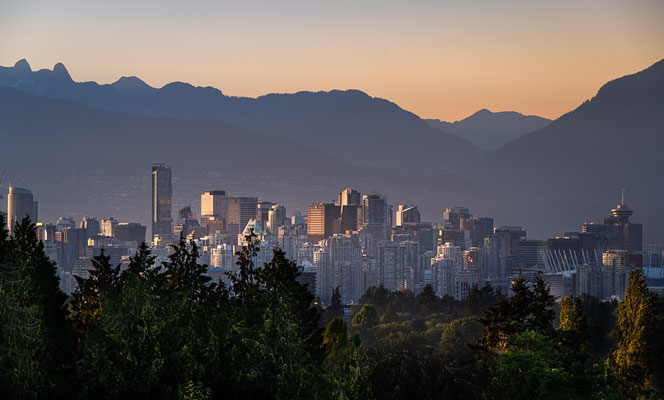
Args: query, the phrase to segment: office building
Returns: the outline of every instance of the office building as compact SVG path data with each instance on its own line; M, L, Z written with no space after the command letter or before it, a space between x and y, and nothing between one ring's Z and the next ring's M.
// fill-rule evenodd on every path
M267 201L258 201L257 206L257 218L256 216L257 221L264 229L267 227L269 218L269 212L272 206L274 206L277 204Z
M354 205L358 206L362 204L362 198L359 192L351 188L347 188L340 192L338 196L337 205L344 206L350 205Z
M228 200L228 211L227 232L232 235L240 234L247 224L252 219L257 219L257 215L258 199L255 197L230 197Z
M460 220L463 218L468 219L472 217L472 215L467 207L454 207L452 208L446 208L443 214L443 223L450 226L454 229L460 229Z
M310 239L315 242L319 241L340 232L340 220L341 206L339 206L334 203L321 203L310 205L307 210L307 233Z
M172 196L171 169L163 164L155 164L152 168L152 236L160 235L163 236L173 234L173 223L171 205L172 207Z
M340 229L340 233L345 233L356 230L361 225L362 215L362 205L341 205Z
M268 218L267 223L265 229L275 234L278 232L279 227L291 224L286 215L286 210L284 206L274 204L270 209L268 213Z
M101 230L100 222L94 217L84 217L81 222L79 227L85 229L88 237L94 236L100 234Z
M387 240L390 226L389 211L386 197L380 194L363 195L362 225L374 237L377 242Z
M228 205L228 198L224 190L207 190L201 196L201 217L214 217L224 219L227 217Z
M120 223L115 226L113 232L113 236L117 239L121 241L130 242L136 242L138 245L145 241L146 233L146 226L142 225L138 223Z
M205 192L201 196L201 220L200 225L205 228L206 232L209 234L217 232L225 232L226 228L228 211L228 198L223 190L210 190Z
M22 221L25 217L29 217L32 223L37 223L37 202L34 201L32 192L27 189L9 186L8 203L7 227L10 235L13 234L13 228L15 224Z
M627 250L611 250L602 253L602 263L589 263L581 264L576 266L576 272L573 277L573 292L576 297L585 293L603 300L609 300L613 298L621 299L624 297L628 283L629 275L633 267L629 261L629 254Z
M100 224L100 234L103 236L109 237L113 237L114 235L114 230L117 225L118 225L118 221L111 217L106 219L102 219L102 220Z
M454 246L449 243L438 245L437 255L431 261L430 267L431 273L431 284L435 292L438 296L442 296L446 295L455 296L455 275L463 269L462 252L460 246Z
M399 205L397 209L396 216L396 227L402 226L406 224L412 224L421 222L421 216L418 210L417 206L411 205Z
M470 233L470 238L473 246L481 246L483 243L485 238L493 234L494 232L493 218L483 217L473 217L469 218L462 218L459 220L460 230L468 230Z

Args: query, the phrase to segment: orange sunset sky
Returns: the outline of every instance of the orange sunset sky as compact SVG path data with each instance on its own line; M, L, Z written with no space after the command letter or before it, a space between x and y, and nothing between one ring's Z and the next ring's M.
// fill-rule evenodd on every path
M65 64L75 80L110 83L122 76L135 75L157 88L176 80L218 88L228 95L255 96L275 92L294 92L302 90L359 89L373 96L389 99L422 117L455 121L485 107L493 111L512 110L554 119L594 95L604 82L645 68L664 57L664 0L492 1L364 1L286 1L250 0L234 2L194 0L183 2L123 0L101 1L0 0L0 65L8 66L25 57L34 69L51 68L59 60Z

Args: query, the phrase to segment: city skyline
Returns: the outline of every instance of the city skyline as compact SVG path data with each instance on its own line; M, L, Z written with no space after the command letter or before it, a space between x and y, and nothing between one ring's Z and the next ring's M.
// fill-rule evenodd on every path
M255 262L268 262L272 247L278 247L301 268L314 293L324 299L330 298L335 288L342 288L342 302L354 304L370 286L384 285L386 289L395 291L408 289L417 293L430 283L438 295L449 295L459 300L466 298L474 286L482 286L485 281L507 293L510 280L522 275L543 274L554 295L562 299L571 290L573 294L588 293L603 300L625 294L629 272L636 266L659 269L664 253L662 245L643 245L643 224L629 221L634 212L625 201L625 188L621 190L619 203L602 222L584 222L580 230L570 231L542 240L527 236L528 227L495 224L490 216L474 216L471 209L461 206L449 207L439 212L440 220L423 222L415 204L388 204L388 197L379 193L364 194L350 187L342 189L334 202L312 204L303 218L298 212L287 213L288 205L274 203L254 197L233 197L224 190L210 189L201 193L200 221L189 205L181 209L175 226L170 201L173 191L170 167L156 163L152 168L152 202L153 228L150 237L146 237L146 226L133 222L120 222L113 218L85 217L79 222L65 215L56 222L40 220L36 215L36 204L29 189L9 187L7 224L10 230L14 222L25 216L34 218L39 239L44 242L46 255L57 264L62 290L69 294L76 289L75 275L85 274L90 267L88 257L99 255L104 249L123 270L141 242L145 241L152 252L162 258L171 253L179 237L193 241L200 249L200 259L213 279L223 279L225 272L236 272L235 261L241 246L247 245L246 234L256 233L261 252Z
M0 387L7 398L104 399L488 399L655 399L664 395L664 194L662 160L664 140L664 0L561 0L557 2L470 0L167 0L25 0L0 3Z
M199 0L192 4L114 2L112 6L77 1L61 4L41 1L3 5L0 15L0 37L13 39L0 41L0 65L10 65L25 57L38 69L51 67L60 61L69 67L75 80L111 83L123 76L138 76L156 88L177 80L203 86L215 86L228 95L254 97L270 93L347 89L357 89L394 102L422 117L458 121L485 107L493 111L513 111L554 119L592 97L601 84L658 61L664 53L664 29L658 17L664 14L662 2L559 2L554 5L513 0L505 2L420 2L415 6L389 2L270 2L226 3ZM50 37L48 43L42 40L46 31ZM182 28L176 32L169 28L174 25Z

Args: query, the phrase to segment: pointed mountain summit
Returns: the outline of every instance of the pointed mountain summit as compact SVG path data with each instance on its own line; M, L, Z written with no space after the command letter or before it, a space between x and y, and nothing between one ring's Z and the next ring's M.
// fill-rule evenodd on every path
M487 109L481 109L465 119L451 123L444 121L432 119L426 120L429 125L437 129L455 134L467 140L482 149L492 151L525 134L541 129L550 123L550 120L536 116L524 115L520 113L511 111L497 112L494 113Z
M29 64L26 59L22 59L18 61L17 61L14 66L13 68L18 72L28 73L32 72L31 68Z
M63 63L59 62L54 65L52 73L53 73L54 78L63 80L72 81L72 79L68 71L64 65Z

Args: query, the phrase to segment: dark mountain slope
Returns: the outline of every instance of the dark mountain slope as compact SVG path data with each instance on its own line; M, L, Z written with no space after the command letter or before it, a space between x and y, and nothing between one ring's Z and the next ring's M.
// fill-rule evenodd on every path
M663 178L664 174L664 59L643 71L611 81L602 87L594 98L540 130L523 136L491 154L468 172L468 176L481 184L533 198L545 198L553 196L591 201L609 197L616 199L621 187L627 187L629 205L636 210L635 217L647 222L643 229L648 233L664 239L664 209L661 205L664 194Z

